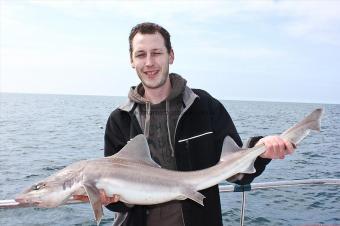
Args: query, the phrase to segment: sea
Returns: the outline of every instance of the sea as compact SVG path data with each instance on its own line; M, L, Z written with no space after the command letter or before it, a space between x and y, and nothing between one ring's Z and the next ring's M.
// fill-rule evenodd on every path
M103 156L103 139L107 118L112 111L127 99L125 97L25 94L1 93L0 98L0 200L11 199L34 183L79 160L98 158ZM253 183L285 180L308 179L340 178L340 105L326 104L238 101L220 100L231 116L243 141L252 136L279 134L301 119L315 108L324 108L325 112L322 121L321 133L313 133L300 143L294 154L282 160L273 160L267 167L264 173L255 179ZM340 225L340 187L335 185L321 186L307 186L251 191L246 193L245 225ZM0 209L0 226L20 225L31 226L59 225L80 226L96 225L90 205L86 204L67 205L49 209L32 207L26 208ZM239 225L242 193L221 193L222 211L224 225ZM105 209L101 225L112 225L114 213Z

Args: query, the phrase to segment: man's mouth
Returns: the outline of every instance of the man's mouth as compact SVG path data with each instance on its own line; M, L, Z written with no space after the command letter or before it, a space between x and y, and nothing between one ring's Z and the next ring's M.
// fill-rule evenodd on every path
M152 77L158 74L159 70L153 70L151 71L146 71L144 72L147 76Z

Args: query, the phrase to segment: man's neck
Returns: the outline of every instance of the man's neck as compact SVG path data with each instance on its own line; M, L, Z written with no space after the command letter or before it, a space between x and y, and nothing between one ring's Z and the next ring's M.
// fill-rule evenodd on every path
M156 104L160 103L166 99L169 95L171 91L171 83L169 77L166 82L163 86L158 88L152 89L145 87L143 88L145 89L144 98L151 102L152 104Z

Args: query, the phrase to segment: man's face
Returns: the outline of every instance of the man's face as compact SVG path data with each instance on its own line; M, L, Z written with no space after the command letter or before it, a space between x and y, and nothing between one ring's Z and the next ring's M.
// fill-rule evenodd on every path
M132 48L131 65L136 71L143 84L147 88L154 89L162 87L165 83L168 78L169 72L169 64L173 64L174 56L172 49L169 55L165 46L164 39L160 33L156 32L155 34L145 34L137 33L134 37L132 41Z

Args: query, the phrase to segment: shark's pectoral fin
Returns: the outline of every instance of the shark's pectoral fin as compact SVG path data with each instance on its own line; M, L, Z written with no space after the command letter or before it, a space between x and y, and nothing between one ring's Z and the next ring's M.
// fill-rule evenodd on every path
M228 182L234 182L238 180L241 180L244 176L244 174L252 174L256 172L256 170L254 164L256 159L252 160L251 160L247 166L247 163L244 164L244 167L239 170L239 173L236 174L228 178L227 179Z
M203 200L205 197L205 196L201 194L202 193L196 191L192 188L184 188L181 193L182 193L178 199L180 199L180 200L188 198L194 201L203 206L204 206L203 201Z
M247 167L245 167L239 171L241 172L239 173L251 174L256 172L256 170L254 166L255 160L257 159L254 159L250 161L248 166L247 163L243 164Z
M235 174L235 175L228 178L227 179L228 182L236 182L234 181L241 180L244 176L244 174L242 173L239 173Z
M100 196L100 192L94 185L90 184L84 184L83 186L89 198L94 214L97 224L98 225L99 225L103 215L102 203L101 202Z

